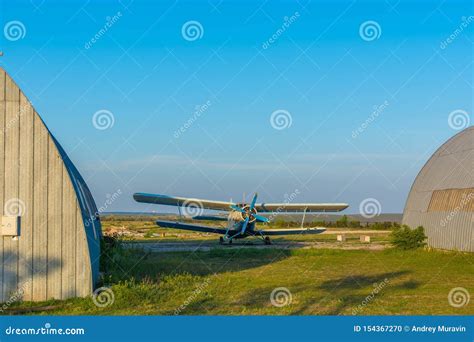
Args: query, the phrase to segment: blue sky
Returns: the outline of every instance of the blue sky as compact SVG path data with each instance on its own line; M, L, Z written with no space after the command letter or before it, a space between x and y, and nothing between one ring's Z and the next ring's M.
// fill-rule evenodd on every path
M157 209L133 202L131 194L138 191L225 200L258 191L263 201L280 201L297 189L300 193L298 201L348 202L352 207L347 212L358 212L362 200L375 197L381 204L383 212L401 212L411 185L419 170L440 144L458 131L448 121L449 114L459 109L472 116L473 101L473 9L471 1L176 1L66 1L33 1L2 2L0 18L4 29L0 47L5 54L0 63L21 87L86 179L99 206L103 206L108 196L120 190L122 194L106 210L146 210ZM291 126L276 130L271 123L271 116L276 110L291 118ZM98 112L113 117L113 126L97 130L92 117ZM198 22L198 37L183 35L183 27L190 21ZM20 38L5 29L10 22L20 22ZM368 21L368 34L361 30ZM370 26L375 29L375 36L370 35Z

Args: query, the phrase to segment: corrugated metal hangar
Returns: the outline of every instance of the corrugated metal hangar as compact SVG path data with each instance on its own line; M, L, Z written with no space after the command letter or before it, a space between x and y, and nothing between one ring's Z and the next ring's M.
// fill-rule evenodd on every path
M428 239L428 245L436 248L454 250L474 252L474 127L470 127L454 136L438 149L421 170L413 185L408 198L404 212L403 223L413 228L423 226Z
M50 132L25 96L6 72L0 68L0 154L0 209L1 213L0 250L0 302L8 302L12 297L18 300L39 301L50 299L64 299L73 297L90 295L99 276L99 263L101 228L95 204L87 185L62 148Z

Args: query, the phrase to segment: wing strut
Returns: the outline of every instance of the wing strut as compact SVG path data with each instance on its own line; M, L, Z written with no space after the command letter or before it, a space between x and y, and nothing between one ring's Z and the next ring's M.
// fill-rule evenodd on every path
M304 209L303 216L301 224L301 228L304 228L304 224L307 210L308 209L307 207Z

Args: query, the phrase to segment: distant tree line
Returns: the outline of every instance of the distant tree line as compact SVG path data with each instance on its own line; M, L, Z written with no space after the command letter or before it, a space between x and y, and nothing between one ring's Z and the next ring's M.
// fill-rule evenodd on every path
M367 222L362 223L357 220L351 220L344 214L341 218L336 221L329 221L319 220L309 221L304 223L304 227L316 227L339 228L365 229L384 230L391 230L400 228L400 224L396 222L375 222L371 223ZM287 221L281 218L279 218L271 223L274 226L281 228L293 228L301 226L301 221Z

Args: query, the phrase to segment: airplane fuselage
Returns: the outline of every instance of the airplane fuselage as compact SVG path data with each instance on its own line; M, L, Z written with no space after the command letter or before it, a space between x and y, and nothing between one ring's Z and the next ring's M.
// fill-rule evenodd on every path
M250 236L254 236L255 234L256 219L252 217L248 224L244 232L242 232L243 227L245 223L246 216L240 212L234 210L229 213L228 218L227 225L228 233L226 234L228 237L233 236L236 238L244 238Z
M238 222L234 222L236 221L229 220L228 223L228 228L227 226L228 231L227 235L229 236L233 236L238 239L244 238L250 236L254 236L255 232L256 222L250 223L247 226L246 230L242 235L242 229L244 222L245 221Z
M262 239L267 245L271 243L269 238L264 236L259 232L255 229L257 221L255 221L248 223L244 233L243 230L242 232L245 220L241 220L236 222L235 220L229 219L228 221L227 230L225 235L220 237L220 243L227 243L231 244L233 239L241 239L249 237L258 237Z

